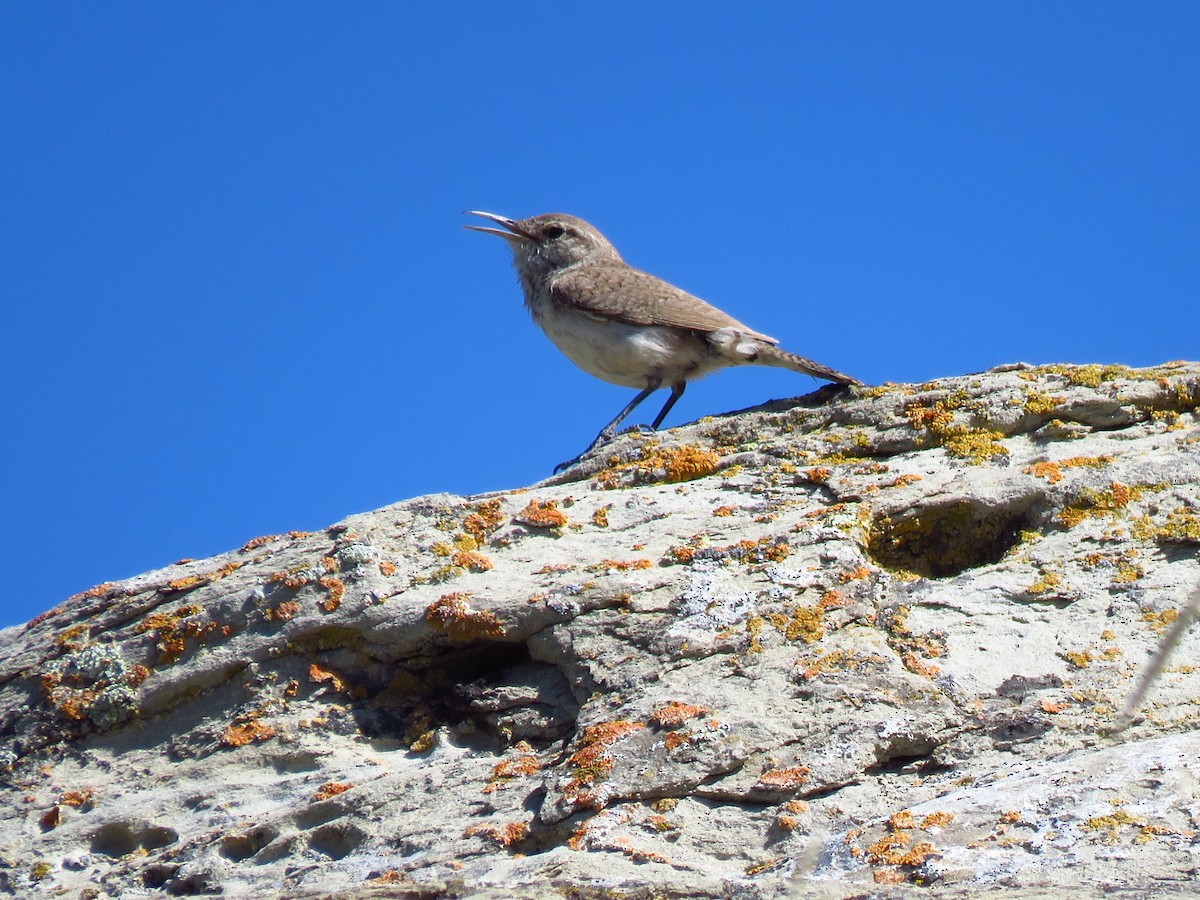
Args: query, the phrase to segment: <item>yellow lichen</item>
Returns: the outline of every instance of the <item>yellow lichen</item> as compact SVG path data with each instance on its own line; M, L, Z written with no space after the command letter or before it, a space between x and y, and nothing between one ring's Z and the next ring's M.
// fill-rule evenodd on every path
M1025 410L1035 415L1048 414L1064 402L1064 398L1051 396L1051 395L1031 389L1026 391L1024 405Z
M1033 595L1040 595L1048 592L1060 586L1062 582L1062 578L1060 574L1052 571L1043 571L1039 579L1025 588L1025 593Z
M1059 522L1070 529L1089 517L1102 517L1114 515L1125 508L1128 504L1141 498L1146 488L1156 489L1159 485L1127 485L1113 480L1107 489L1101 490L1084 488L1075 502L1063 508L1058 515Z

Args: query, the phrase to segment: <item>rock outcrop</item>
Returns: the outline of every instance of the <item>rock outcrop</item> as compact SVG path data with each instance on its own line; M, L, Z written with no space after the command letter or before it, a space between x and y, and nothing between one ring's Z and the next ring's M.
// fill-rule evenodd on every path
M578 467L533 487L479 497L427 496L350 518L322 532L261 537L230 553L95 587L0 637L1 888L12 894L99 898L136 893L370 897L529 896L606 897L965 896L1066 886L1185 895L1195 891L1200 836L1200 645L1186 636L1130 730L1108 731L1136 676L1200 579L1200 364L1174 363L1151 369L1019 365L920 385L819 392L650 436L626 435Z

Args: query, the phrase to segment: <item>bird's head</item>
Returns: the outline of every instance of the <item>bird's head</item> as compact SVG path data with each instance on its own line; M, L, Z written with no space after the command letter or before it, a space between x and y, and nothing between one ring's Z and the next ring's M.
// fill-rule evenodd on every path
M514 265L523 277L534 279L560 269L580 263L605 263L620 262L621 258L610 242L595 228L584 220L566 214L556 213L543 214L524 219L515 219L480 211L466 211L471 215L479 216L501 225L502 229L472 225L463 226L469 229L496 235L505 239L514 255Z

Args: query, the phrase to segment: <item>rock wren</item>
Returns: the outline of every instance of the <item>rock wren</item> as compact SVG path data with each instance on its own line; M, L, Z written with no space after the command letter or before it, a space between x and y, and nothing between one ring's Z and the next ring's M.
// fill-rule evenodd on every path
M580 455L554 468L557 474L615 436L617 427L640 403L661 386L669 386L671 394L649 428L657 429L684 391L687 382L722 367L751 364L781 367L846 385L861 384L857 379L776 347L779 341L753 330L700 299L624 262L612 244L592 225L574 216L552 213L516 220L487 212L466 211L499 224L504 230L470 224L465 228L504 237L510 248L528 309L536 323L564 355L589 374L609 382L640 390Z

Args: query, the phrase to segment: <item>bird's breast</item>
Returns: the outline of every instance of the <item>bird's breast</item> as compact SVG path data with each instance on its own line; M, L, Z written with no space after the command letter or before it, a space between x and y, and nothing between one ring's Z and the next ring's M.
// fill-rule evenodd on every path
M533 318L559 350L581 369L607 382L633 388L644 388L651 378L659 378L665 385L693 378L711 369L712 358L703 340L689 331L661 326L632 324L586 314L560 305L547 302L543 304L529 304Z

